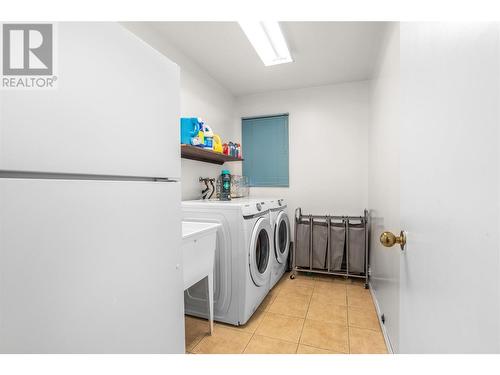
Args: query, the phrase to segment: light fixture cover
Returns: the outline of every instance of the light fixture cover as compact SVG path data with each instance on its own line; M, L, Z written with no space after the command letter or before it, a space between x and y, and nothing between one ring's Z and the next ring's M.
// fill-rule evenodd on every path
M239 23L242 29L258 54L265 66L269 66L286 63L293 62L288 47L278 22L274 21L245 21Z

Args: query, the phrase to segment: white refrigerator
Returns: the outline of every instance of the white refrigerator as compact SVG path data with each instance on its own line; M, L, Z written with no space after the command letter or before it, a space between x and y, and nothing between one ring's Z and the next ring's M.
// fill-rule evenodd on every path
M184 353L183 289L180 246L181 240L179 117L179 67L117 23L60 23L55 26L55 61L57 65L57 88L46 90L0 90L0 353Z

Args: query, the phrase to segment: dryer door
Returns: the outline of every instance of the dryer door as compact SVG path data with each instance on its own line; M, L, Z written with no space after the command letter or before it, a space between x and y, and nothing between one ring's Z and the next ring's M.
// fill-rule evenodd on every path
M289 252L290 240L290 225L289 220L287 215L284 211L280 211L277 217L274 229L274 246L276 258L280 264L284 264L287 260Z
M253 230L250 243L249 265L251 277L256 286L263 286L269 281L270 267L270 258L273 250L272 247L272 232L269 220L265 218L259 218L256 223Z

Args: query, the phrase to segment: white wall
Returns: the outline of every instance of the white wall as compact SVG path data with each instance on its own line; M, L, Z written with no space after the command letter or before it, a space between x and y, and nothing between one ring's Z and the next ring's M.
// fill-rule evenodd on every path
M122 24L127 28L180 66L181 84L180 102L181 106L180 117L202 117L211 128L222 137L223 141L240 141L240 127L234 127L235 121L234 114L235 100L231 93L224 88L213 79L194 62L184 55L156 31L152 23L136 22ZM181 164L182 200L200 198L201 186L198 180L200 176L207 177L217 177L222 169L228 169L233 173L240 173L241 167L241 162L226 163L222 166L183 159Z
M368 197L371 219L371 255L370 259L371 267L371 285L381 314L385 316L385 328L390 340L390 345L394 351L398 353L399 343L399 285L400 265L399 252L382 247L379 241L380 234L386 230L396 233L400 230L399 216L400 187L399 180L399 135L400 117L399 104L400 100L399 55L399 24L393 24L388 27L377 65L376 76L372 83L372 115L369 132Z
M202 80L198 75L190 74L181 67L181 116L186 117L201 117L212 127L214 131L222 137L223 141L240 141L240 130L234 127L234 98L227 92L213 83ZM181 167L182 177L182 200L200 198L200 188L199 177L217 177L220 173L222 169L228 169L233 173L240 173L241 167L241 162L225 163L223 166L184 159L182 159Z
M250 196L273 197L285 197L288 201L291 216L295 207L302 207L304 213L327 214L361 214L367 206L367 140L370 104L369 90L371 84L366 81L266 93L240 97L236 98L237 112L236 126L241 130L241 117L267 115L281 113L289 113L289 188L250 188ZM245 153L243 144L243 157Z

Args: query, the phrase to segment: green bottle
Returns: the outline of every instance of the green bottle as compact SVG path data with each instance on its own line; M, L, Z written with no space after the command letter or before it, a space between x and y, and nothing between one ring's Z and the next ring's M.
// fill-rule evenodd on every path
M221 187L220 200L225 201L227 201L231 199L231 194L230 190L231 186L231 176L229 171L227 170L222 170L221 177L222 186Z

